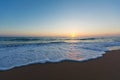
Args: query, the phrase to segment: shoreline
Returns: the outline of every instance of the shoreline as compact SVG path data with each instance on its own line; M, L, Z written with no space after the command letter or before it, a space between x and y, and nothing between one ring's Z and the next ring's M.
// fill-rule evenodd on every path
M71 61L64 61L57 63L53 63L37 64L33 64L26 66L14 68L10 70L4 71L0 71L0 80L37 80L35 79L42 80L120 80L120 63L119 65L120 57L120 50L112 50L114 51L109 51L101 57L96 59L89 60L81 62Z

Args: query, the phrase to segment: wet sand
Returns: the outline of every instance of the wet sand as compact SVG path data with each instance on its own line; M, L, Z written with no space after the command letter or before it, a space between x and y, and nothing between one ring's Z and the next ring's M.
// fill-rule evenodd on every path
M96 59L83 62L78 62L64 61L59 63L55 63L39 64L35 64L27 66L16 68L6 71L0 71L0 80L120 80L120 50L115 50L117 51L112 51L106 53L103 57Z

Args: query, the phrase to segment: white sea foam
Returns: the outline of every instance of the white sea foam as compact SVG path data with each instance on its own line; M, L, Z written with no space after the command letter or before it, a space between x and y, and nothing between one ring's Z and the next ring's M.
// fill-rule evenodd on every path
M65 60L66 60L83 61L93 59L100 57L102 57L105 52L111 50L113 50L115 46L117 49L120 48L120 42L105 42L101 41L103 42L79 42L71 43L73 42L63 43L53 43L47 44L32 45L34 44L28 45L17 46L1 47L0 50L0 70L7 70L12 69L12 68L21 66L31 64L38 63L55 62L59 62Z

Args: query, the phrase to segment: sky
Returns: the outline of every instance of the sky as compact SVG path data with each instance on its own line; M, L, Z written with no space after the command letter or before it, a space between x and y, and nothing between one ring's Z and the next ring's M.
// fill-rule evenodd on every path
M0 0L0 36L71 36L87 36L106 35L120 35L120 0Z

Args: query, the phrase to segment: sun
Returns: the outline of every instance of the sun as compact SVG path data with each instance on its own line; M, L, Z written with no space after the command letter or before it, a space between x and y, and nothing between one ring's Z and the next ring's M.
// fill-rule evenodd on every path
M77 34L75 33L71 33L70 36L71 37L73 38L77 36Z

